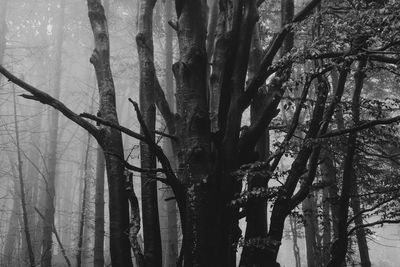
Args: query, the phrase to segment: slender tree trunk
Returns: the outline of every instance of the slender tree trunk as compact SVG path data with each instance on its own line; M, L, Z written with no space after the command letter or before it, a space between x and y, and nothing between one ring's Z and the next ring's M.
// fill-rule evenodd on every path
M0 0L0 6L2 7L0 10L0 65L3 65L4 57L6 46L6 38L7 28L6 19L8 4L8 0ZM2 77L0 77L0 83L1 85L1 81Z
M178 259L178 253L177 210L173 192L170 186L163 185L164 189L161 193L164 195L160 199L161 205L165 210L165 214L166 219L165 225L161 225L161 229L166 229L165 239L165 244L163 248L165 262L163 262L163 266L170 267L175 267ZM165 30L166 34L165 45L165 89L167 101L172 110L174 110L175 102L174 96L173 79L172 67L173 59L173 29L167 22L172 19L172 1L165 1ZM164 140L163 146L165 153L174 169L176 168L176 156L174 154L171 140L168 138Z
M332 244L331 253L332 257L327 266L330 267L336 267L344 264L348 246L348 236L347 226L349 205L354 176L354 169L353 164L356 153L356 146L357 132L351 132L348 137L346 158L344 162L343 181L339 204L340 209L339 216L339 227L338 239ZM366 60L363 59L359 61L356 73L354 75L355 83L355 87L353 95L352 104L353 121L356 126L359 122L360 110L360 95L362 90L365 73Z
M100 146L98 146L97 149L96 175L95 196L95 219L94 254L94 267L104 267L104 232L105 234L104 227L104 179L105 165L103 152Z
M59 116L59 112L55 110L50 110L50 123L49 127L50 131L49 142L49 150L47 166L48 168L48 175L46 183L44 210L45 220L43 226L42 253L41 264L42 267L51 267L53 246L52 233L52 227L54 223L55 205L55 183L56 177L57 155L58 126ZM62 48L64 36L64 24L65 4L65 0L61 0L56 28L56 38L54 58L53 60L54 64L54 73L52 79L52 88L54 91L54 98L59 99L61 88L60 84L61 82L61 72L62 52Z
M104 154L102 149L100 145L97 146L96 169L95 192L95 210L94 241L94 256L93 254L94 262L94 267L104 267L104 236L105 232L104 225L104 207L105 203L104 196L104 189L105 167L105 163ZM104 11L106 18L110 18L109 17L110 0L103 0Z
M83 177L83 183L82 200L80 217L79 224L78 240L77 247L77 253L76 257L77 263L77 267L81 267L82 263L82 254L84 239L84 229L86 220L87 212L87 205L89 192L88 191L88 186L89 180L88 182L89 168L89 159L90 139L91 136L88 132L87 137L87 143L86 148L84 152Z
M307 261L308 267L318 267L318 257L319 252L317 246L316 238L317 234L316 223L317 215L316 210L315 199L312 191L308 196L302 203L302 207L304 218L305 237L306 241Z
M32 267L36 266L35 262L34 253L32 247L29 224L27 212L26 201L25 191L23 177L22 164L21 151L19 137L19 129L17 119L17 114L15 94L15 88L14 90L13 98L14 114L14 120L16 140L17 151L18 171L20 199L22 209L23 227L21 223L21 225L24 229L24 234L25 240L27 247L29 259L30 266Z
M333 230L338 226L334 223L337 219L338 213L338 199L336 179L336 171L333 162L332 157L328 150L323 150L321 157L322 163L320 168L321 168L322 181L324 185L322 200L323 209L322 236L323 246L322 244L322 249L324 265L329 261L330 254L329 252L332 242L332 233L335 240L336 236L337 230ZM332 217L330 214L331 211Z
M154 88L155 84L155 75L153 41L152 34L153 22L153 11L156 0L147 1L143 0L140 3L138 19L138 33L136 37L137 46L139 58L140 74L140 109L145 123L148 129L152 134L151 138L154 140L155 122L156 112ZM141 173L142 212L144 243L144 254L147 266L162 266L162 252L160 226L158 210L157 191L157 183L155 177L156 173ZM149 145L144 142L140 142L141 167L145 169L156 169L156 158Z
M126 189L128 193L131 210L130 228L129 235L130 242L131 246L135 259L136 267L143 267L147 266L146 262L139 243L138 234L140 230L140 214L139 203L133 188L132 173L126 175L125 180L126 178Z
M38 241L38 235L36 227L39 220L34 209L34 207L38 205L39 188L40 180L40 172L39 174L40 166L40 158L39 147L41 143L41 138L42 120L41 109L42 105L39 103L35 103L33 110L35 116L30 127L32 131L30 135L30 140L31 144L27 158L28 159L27 176L28 178L26 184L28 189L26 193L27 204L27 212L29 223L29 227L31 235L32 246L34 251L34 256L35 260L38 260L40 256L36 247L40 247L40 238Z
M371 267L371 263L369 254L368 245L366 237L366 234L363 228L360 228L360 229L356 231L356 234L359 251L361 263L361 267ZM355 173L352 196L353 195L355 197L352 197L351 205L353 212L353 214L360 214L361 210L361 205L359 197L357 197L358 193L357 184L357 177ZM362 215L355 217L354 222L356 227L362 225L363 225L363 219Z
M16 246L16 243L18 235L18 219L20 216L20 200L18 199L19 191L16 171L10 156L9 159L12 170L14 181L14 190L13 205L11 213L11 216L9 220L9 225L8 229L4 243L4 248L3 252L2 263L4 266L11 267L13 266L14 259L14 255L17 255L15 250Z
M110 248L112 265L117 266L132 267L129 238L126 232L129 228L129 209L128 196L124 187L124 166L122 160L124 157L121 134L118 130L108 127L101 127L102 137L97 139L104 152L107 172L109 193L110 238ZM112 75L110 67L110 52L108 28L103 6L99 0L87 0L90 21L94 37L94 42L95 48L90 60L95 69L100 99L100 105L98 115L104 119L118 125L118 118L116 110L115 89Z
M298 238L297 223L295 218L292 217L294 216L289 216L291 230L292 234L293 242L293 251L295 259L296 267L301 267L300 248L299 250L298 242Z

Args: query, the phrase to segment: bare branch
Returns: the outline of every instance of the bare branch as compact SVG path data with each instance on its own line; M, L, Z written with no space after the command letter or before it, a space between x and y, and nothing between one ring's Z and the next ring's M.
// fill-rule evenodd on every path
M359 131L373 127L379 125L386 125L394 123L400 121L400 116L397 116L392 118L386 119L373 120L373 121L366 122L358 126L346 129L334 131L324 134L318 137L319 138L327 138L334 137L342 135Z
M366 228L381 224L381 225L386 224L395 224L400 223L400 219L395 220L391 220L387 219L388 220L381 220L370 223L365 224L356 226L349 231L348 231L347 235L349 236L353 234L355 231Z
M351 225L349 224L354 221L356 218L360 216L364 213L370 212L373 211L383 205L391 201L395 200L399 198L399 195L395 195L395 196L385 200L367 209L362 210L353 216L347 223L347 225Z
M87 113L81 113L79 116L83 118L85 118L90 119L99 123L103 125L108 126L112 128L116 129L132 137L142 141L146 141L146 138L142 135L135 132L125 127L119 125L112 122L110 122L94 115Z
M241 110L245 110L250 104L251 99L253 98L258 90L263 84L270 75L276 71L270 68L271 67L273 60L281 47L286 37L291 31L291 24L289 24L284 26L278 34L276 34L271 42L263 59L258 72L248 86L245 92L239 100L238 103L241 109ZM311 12L322 0L313 0L306 6L293 18L292 23L296 23L301 21L305 19Z
M176 130L175 119L175 114L170 110L172 110L166 98L163 90L161 86L157 77L155 77L154 86L155 103L163 118L165 122L168 129L168 133L175 134ZM176 141L176 138L169 137L172 139Z
M60 101L54 98L48 94L38 89L15 76L2 66L0 64L0 73L2 74L10 81L32 94L33 95L29 95L23 94L22 96L28 99L38 101L44 104L49 105L59 111L68 118L86 130L98 140L100 136L99 131L96 127L80 117L80 116L72 111L67 107Z
M138 104L129 98L129 100L133 105L137 114L137 117L142 129L145 138L143 141L147 143L152 151L156 156L160 162L164 170L166 177L166 181L171 187L176 197L180 212L184 212L184 202L185 204L184 190L182 184L178 179L175 174L167 157L164 153L160 146L156 144L154 140L151 137L151 135L146 125L145 124L139 108Z

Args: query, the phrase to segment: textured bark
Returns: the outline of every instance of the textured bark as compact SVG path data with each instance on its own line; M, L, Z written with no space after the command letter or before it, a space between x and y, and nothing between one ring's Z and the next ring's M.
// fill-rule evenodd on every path
M104 155L102 150L99 145L97 148L96 174L95 195L95 222L94 245L94 267L104 267L104 233L105 235L104 226L104 180L105 168Z
M129 208L128 197L124 185L124 165L121 159L123 159L123 152L121 132L111 127L103 126L100 131L102 136L95 136L104 151L107 172L109 195L110 235L110 249L112 265L131 267L132 263L131 259L129 238L126 232L129 227ZM115 89L112 75L110 67L110 54L108 28L104 10L99 0L87 0L89 17L94 37L95 48L90 60L95 69L100 99L100 105L98 114L104 119L118 126L118 117L116 112Z
M152 33L153 19L153 11L156 0L148 1L144 0L140 2L138 17L138 32L136 39L139 59L140 75L140 109L145 124L151 134L151 139L154 140L155 122L156 115L155 96L155 75L153 43ZM154 173L143 172L141 176L142 212L144 243L144 255L147 266L162 266L162 252L160 226L158 210L157 191L157 184ZM156 169L156 156L151 150L149 145L142 141L140 145L141 168L146 169Z
M348 246L348 233L347 229L348 213L352 188L354 177L354 169L353 164L356 153L356 146L357 132L350 132L347 143L347 150L343 170L343 180L339 203L339 214L338 239L333 244L331 250L331 259L327 266L330 267L339 266L345 263L345 258ZM366 59L361 59L358 64L357 70L354 75L355 85L352 102L352 113L355 126L359 123L360 111L360 95L362 90L365 73Z
M214 244L209 235L210 228L207 212L208 205L211 201L207 196L207 185L210 168L210 137L208 111L206 92L207 85L206 78L207 57L206 52L206 23L205 12L206 4L204 0L186 2L182 8L177 0L178 32L178 37L180 56L179 61L174 64L173 69L177 85L176 97L178 114L180 122L177 133L181 149L178 154L178 177L184 184L186 189L185 196L185 205L181 219L183 228L183 256L185 266L214 266L211 262L217 259L216 255L211 252L211 248Z
M55 110L50 110L49 141L49 151L47 163L48 170L48 174L46 183L44 207L44 213L45 219L43 223L42 251L41 264L42 267L52 267L52 261L53 246L52 235L52 225L54 224L55 204L55 186L57 166L57 151L58 129L59 113ZM59 99L61 88L60 86L61 82L61 72L62 52L62 48L64 36L64 26L65 0L61 0L59 12L56 27L56 36L55 51L53 61L54 71L52 79L52 85L54 97L55 99Z

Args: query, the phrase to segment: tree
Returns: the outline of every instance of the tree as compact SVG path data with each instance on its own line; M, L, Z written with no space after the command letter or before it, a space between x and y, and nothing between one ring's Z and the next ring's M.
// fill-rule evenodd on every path
M140 100L140 108L144 122L150 133L153 143L155 139L156 110L154 86L155 88L155 79L154 54L152 33L153 25L153 11L156 1L150 1L144 0L140 1L138 15L138 32L136 36L136 40L138 52L140 73L140 84L139 88ZM144 242L144 257L148 266L162 266L162 255L160 225L157 196L157 181L155 178L156 173L143 172L141 175L142 211ZM151 150L150 145L144 141L140 141L140 147L141 169L156 169L156 156ZM143 134L143 128L141 133Z
M139 172L171 186L177 202L181 219L183 236L182 250L178 264L186 266L234 266L236 262L236 249L241 236L238 220L244 216L251 221L250 217L263 210L265 198L273 202L272 213L267 234L262 227L249 245L258 248L257 254L266 266L278 266L277 257L287 216L312 192L321 157L322 143L327 138L349 134L340 199L339 250L333 249L333 261L340 264L344 259L348 235L357 230L357 226L348 231L348 211L354 171L351 166L354 158L357 132L377 125L397 122L399 117L371 121L340 130L331 130L333 118L338 105L346 96L346 90L354 61L362 62L366 56L370 62L394 64L399 60L394 56L387 56L379 50L366 51L363 45L366 37L358 34L360 24L356 23L343 34L344 26L356 21L365 12L378 12L369 6L345 7L353 11L344 21L327 13L324 23L324 35L330 42L317 39L305 44L305 48L294 47L294 32L300 28L309 29L313 18L307 19L321 1L311 0L295 14L293 1L282 0L282 26L269 43L257 70L249 75L250 52L259 6L264 1L219 1L214 49L207 49L208 16L206 1L175 1L177 20L169 22L176 31L178 39L179 59L173 66L176 85L176 114L166 101L164 93L155 74L150 29L138 37L142 50L147 44L146 54L141 54L142 78L147 84L148 101L139 106L132 100L141 128L141 135L118 124L115 101L115 90L109 65L109 47L107 25L100 1L88 0L89 16L95 37L95 50L91 59L96 71L100 96L100 116L88 114L77 115L57 100L22 81L0 66L0 72L32 94L24 96L52 106L92 134L103 148L106 159L110 201L112 263L117 266L131 266L129 241L124 233L129 227L128 194L124 188L124 168ZM256 147L268 128L273 128L272 120L279 121L279 106L288 90L301 90L301 98L295 106L292 118L283 128L282 140L266 161ZM145 151L157 157L161 168L152 165L132 166L124 160L121 139L121 132L146 143ZM176 173L165 154L155 141L153 115L149 115L148 108L154 110L154 102L162 115L168 128L168 134L156 132L172 140L178 167ZM296 130L304 132L304 138L299 141L289 169L281 172L277 167L292 143ZM260 109L247 127L241 127L245 111L259 97L260 87L268 87ZM248 177L262 171L263 190L248 191ZM317 65L312 71L304 73L300 82L293 79L293 66L311 64ZM255 194L261 207L256 212L246 210L247 197ZM328 76L333 69L339 72L336 86L331 90ZM352 114L357 122L357 110L360 93L356 93L351 102L354 106ZM141 21L150 20L153 12L142 12ZM91 119L102 125L100 131L84 118ZM266 188L268 181L281 181L279 186ZM355 88L361 91L363 81L357 80ZM305 123L299 121L302 113L308 113ZM308 96L312 104L304 111ZM308 89L315 82L314 96ZM151 11L155 2L146 1ZM388 36L379 36L376 45ZM150 205L149 212L155 213L154 205ZM388 38L385 47L394 41ZM364 72L362 65L356 74ZM364 24L373 23L365 18Z
M41 258L41 267L49 267L53 264L51 262L53 250L53 238L52 240L53 233L52 228L54 223L55 205L55 189L56 177L57 155L58 125L59 113L55 110L51 110L50 117L51 124L49 130L50 130L49 141L49 150L47 166L48 166L48 176L46 179L46 187L44 191L44 215L42 243L42 248L43 254ZM64 28L65 0L61 0L58 19L57 21L55 47L53 62L54 66L54 70L52 82L52 86L54 90L54 98L59 99L61 87L61 69L62 51Z

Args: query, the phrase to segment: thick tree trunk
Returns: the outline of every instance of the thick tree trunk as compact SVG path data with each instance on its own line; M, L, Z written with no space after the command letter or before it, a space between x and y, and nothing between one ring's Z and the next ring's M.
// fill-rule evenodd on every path
M101 137L98 137L98 141L104 151L107 173L109 193L110 234L110 249L112 265L132 267L129 238L126 232L129 228L129 208L128 197L124 185L124 166L121 159L124 159L121 132L111 127L101 127ZM95 48L90 60L95 69L100 98L99 116L112 123L118 125L118 117L116 112L115 89L112 75L110 67L110 54L108 28L104 10L99 0L87 0L90 20L94 37Z
M140 74L140 109L145 123L152 136L150 137L154 140L156 110L155 101L155 77L154 57L152 32L153 22L153 11L156 0L149 1L144 0L140 2L138 20L138 33L136 37L137 46L139 58ZM141 173L142 210L143 227L144 243L144 254L147 266L162 266L162 255L160 225L158 212L157 191L157 183L155 177L156 173ZM151 150L149 145L142 141L140 144L141 168L146 169L156 169L156 156Z
M42 250L41 267L51 267L53 247L52 232L52 227L54 223L55 205L55 183L56 177L57 155L58 124L59 112L55 110L50 110L50 123L49 128L50 132L49 141L49 149L47 167L48 165L48 175L46 183L44 211L45 220L43 224ZM58 99L60 95L61 87L60 85L61 81L62 48L64 36L64 26L65 0L61 0L58 18L56 26L56 38L54 58L53 60L54 64L54 73L52 79L52 87L54 91L54 98Z
M95 197L95 222L94 245L94 267L104 267L104 232L105 234L104 227L104 180L105 168L104 155L102 150L99 145L97 148L96 174Z
M176 1L176 7L178 19L178 38L180 54L180 60L174 64L173 69L177 85L176 99L177 103L177 111L179 115L181 124L178 133L181 150L178 154L178 176L187 189L185 199L186 204L183 210L179 211L184 215L181 219L183 226L183 256L185 266L216 266L218 259L228 256L224 254L217 255L213 253L211 248L215 245L214 239L210 239L210 233L216 233L212 231L213 225L208 216L210 206L212 202L207 193L207 188L210 181L210 137L207 98L206 91L207 87L206 76L207 62L206 47L206 30L207 24L205 16L206 8L206 0L184 2Z

